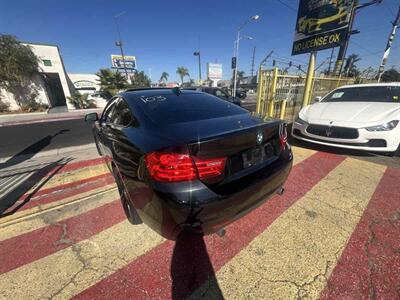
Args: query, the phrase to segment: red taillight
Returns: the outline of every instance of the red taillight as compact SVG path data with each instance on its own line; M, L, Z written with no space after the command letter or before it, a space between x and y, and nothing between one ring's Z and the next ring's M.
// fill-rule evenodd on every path
M194 159L198 173L200 179L204 179L219 176L223 174L225 168L226 158L201 159L196 158Z
M282 125L281 124L279 135L280 145L280 149L283 150L286 148L287 142L287 133L286 124Z
M188 181L193 180L198 178L203 179L220 176L224 173L226 158L206 159L205 160L196 158L193 160L188 154L153 152L146 156L146 165L152 178L157 181L171 182Z

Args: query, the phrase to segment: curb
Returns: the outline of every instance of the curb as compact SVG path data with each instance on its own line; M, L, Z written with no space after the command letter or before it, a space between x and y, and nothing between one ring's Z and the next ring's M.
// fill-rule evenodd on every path
M24 158L25 157L30 159L48 156L56 155L60 155L78 151L83 150L92 149L90 148L96 149L96 147L94 143L89 143L91 144L85 144L83 145L66 147L53 149L40 152L32 156L30 154L26 154L18 156L17 157L23 160ZM9 159L14 158L14 156L10 156L8 157L1 157L0 159L0 163L4 163L8 161Z

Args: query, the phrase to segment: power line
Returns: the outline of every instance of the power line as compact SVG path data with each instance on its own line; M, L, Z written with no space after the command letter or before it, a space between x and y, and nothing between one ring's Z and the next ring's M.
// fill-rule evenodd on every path
M288 4L281 0L275 0L286 7L291 10L297 13L297 9Z

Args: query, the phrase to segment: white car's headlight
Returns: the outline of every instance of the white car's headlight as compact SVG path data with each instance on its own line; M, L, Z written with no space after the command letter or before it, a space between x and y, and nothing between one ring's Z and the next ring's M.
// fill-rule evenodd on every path
M308 125L308 123L302 119L298 116L297 116L295 120L295 123L302 125Z
M368 127L364 128L368 131L389 131L393 129L398 125L399 121L400 120L394 120L380 125Z

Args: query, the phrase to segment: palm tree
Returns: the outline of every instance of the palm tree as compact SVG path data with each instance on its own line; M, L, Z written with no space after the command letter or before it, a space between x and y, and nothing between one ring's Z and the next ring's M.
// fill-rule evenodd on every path
M128 87L128 83L127 81L121 73L113 71L109 69L100 69L96 74L99 78L98 80L100 84L101 91L102 91L110 98L120 91Z
M189 76L189 72L187 68L182 66L180 67L178 67L176 73L180 76L181 80L182 85L183 84L183 80L185 76Z
M164 84L168 81L169 75L167 72L162 72L161 76L159 80L159 83L161 84L165 83Z

